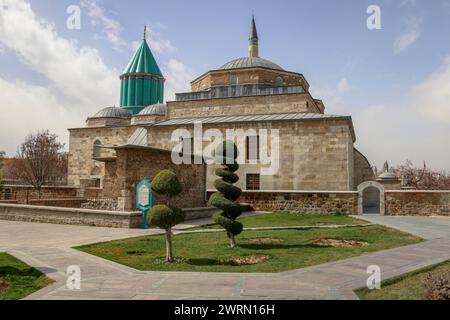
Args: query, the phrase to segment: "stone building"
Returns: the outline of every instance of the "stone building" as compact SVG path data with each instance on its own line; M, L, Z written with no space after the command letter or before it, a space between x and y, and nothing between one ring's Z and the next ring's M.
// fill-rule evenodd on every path
M135 171L132 176L122 177L128 173L117 168L124 146L136 146L150 150L164 150L169 152L181 144L182 149L192 147L192 140L187 138L181 141L172 139L173 131L183 129L195 137L194 123L201 123L203 133L212 128L224 135L231 129L244 131L242 153L244 161L237 173L240 179L237 185L246 190L327 191L352 191L361 183L375 178L369 162L354 146L356 138L351 116L326 114L324 102L311 96L308 82L303 74L283 69L280 65L259 56L259 39L253 18L249 39L248 56L233 60L214 70L208 71L191 81L191 92L177 93L174 101L163 102L164 78L148 46L145 38L121 77L121 90L120 107L109 107L101 110L86 120L86 126L70 129L68 185L99 189L100 196L122 199L122 210L131 203L134 184L143 176ZM279 169L268 175L261 173L269 164L262 162L262 151L272 154L277 150L272 139L266 150L261 149L261 129L266 129L269 135L278 130ZM205 179L207 189L213 189L214 165L207 165ZM139 161L140 157L130 152L127 162ZM123 182L119 184L112 183L111 175ZM210 142L203 139L199 151ZM152 162L147 160L142 166L151 166Z

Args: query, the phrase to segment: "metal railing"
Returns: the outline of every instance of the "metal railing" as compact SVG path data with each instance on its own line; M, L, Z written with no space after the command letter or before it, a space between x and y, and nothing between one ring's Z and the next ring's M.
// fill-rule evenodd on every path
M211 99L218 98L239 97L250 96L271 95L284 94L297 93L301 93L306 92L302 86L289 86L269 87L252 84L250 85L219 86L217 86L205 91L194 92L180 93L176 93L176 101L197 100Z

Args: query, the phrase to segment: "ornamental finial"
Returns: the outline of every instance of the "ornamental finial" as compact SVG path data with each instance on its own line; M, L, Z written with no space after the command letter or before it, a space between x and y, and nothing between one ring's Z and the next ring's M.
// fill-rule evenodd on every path
M147 40L147 27L148 26L144 25L144 40Z

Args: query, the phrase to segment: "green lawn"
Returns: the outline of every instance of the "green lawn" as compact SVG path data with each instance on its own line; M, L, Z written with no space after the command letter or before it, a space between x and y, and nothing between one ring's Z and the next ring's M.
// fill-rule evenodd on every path
M369 290L366 288L356 291L356 292L360 299L365 300L425 300L425 291L423 285L423 277L429 272L435 274L439 274L447 272L450 272L450 261L446 261L446 262L419 270L382 282L381 289L379 290Z
M273 212L275 213L252 215L238 218L238 220L242 222L246 228L253 227L298 226L334 225L353 224L366 224L366 221L343 215L330 215L308 214L277 212ZM210 224L202 226L196 227L193 230L204 229L220 229L221 227L217 224Z
M177 259L177 263L167 264L162 261L165 255L165 244L163 235L154 235L82 246L77 249L141 270L194 271L225 272L275 272L304 267L351 257L366 253L420 242L421 238L379 225L375 226L329 229L285 230L245 231L237 237L238 248L234 249L229 248L229 242L225 232L181 234L174 236L174 255ZM302 215L293 218L283 213L276 225L287 225L291 223L308 225L313 221L330 222L338 224L353 222L352 218L342 216L324 217L316 215L307 217ZM359 247L324 247L311 243L319 239L331 239L366 241L367 245ZM257 264L235 266L223 262L234 257L244 257L251 255L263 255L267 260ZM248 217L241 219L247 227L245 219L253 219L261 226L273 224L263 220L265 216L269 221L280 214Z
M39 271L36 269L31 267L19 260L6 253L0 253L0 300L16 300L21 299L53 282Z

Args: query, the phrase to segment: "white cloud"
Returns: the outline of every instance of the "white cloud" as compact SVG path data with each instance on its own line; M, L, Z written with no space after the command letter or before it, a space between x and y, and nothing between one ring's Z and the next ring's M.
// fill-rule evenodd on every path
M17 146L21 143L28 133L41 129L50 129L51 132L57 134L62 142L68 143L68 135L67 128L80 126L83 122L84 118L82 114L72 104L72 108L68 108L66 104L61 103L56 97L55 93L50 88L46 87L30 85L23 82L8 82L0 77L0 95L2 102L1 110L2 116L0 122L0 149L6 151L11 156L15 155Z
M66 127L83 125L83 120L97 111L101 108L112 105L118 100L119 86L118 72L106 66L95 48L80 46L59 36L52 25L46 21L37 17L32 10L29 2L16 0L2 0L0 8L0 45L17 55L21 61L32 70L43 75L48 82L45 87L29 85L23 82L8 82L1 78L0 83L0 113L5 116L0 117L0 149L4 148L10 153L14 153L17 146L26 134L44 127L56 132L65 143L68 139Z
M118 50L131 47L128 43L121 38L121 33L123 28L119 22L107 16L106 12L103 8L99 6L96 0L84 0L80 3L82 7L87 8L87 14L91 19L91 23L95 26L100 25L103 30L102 30L108 41L112 44L114 49Z
M182 62L172 58L167 63L163 65L162 71L166 79L165 88L165 100L167 101L174 100L175 96L175 93L190 91L190 81L194 80L194 75L192 71L187 68Z
M313 96L320 99L324 102L326 108L325 111L327 113L345 113L345 107L341 105L344 95L352 89L351 86L346 78L341 78L335 86L329 87L311 86L310 90Z
M416 42L420 37L421 31L421 27L422 19L415 17L409 17L406 22L406 30L401 34L394 40L394 53L397 54L405 50Z
M343 93L347 92L351 90L351 88L347 80L347 79L344 78L340 80L337 86L337 89L339 93Z
M110 17L104 8L99 5L99 1L95 0L82 0L81 5L87 9L87 15L91 18L91 23L95 26L99 26L102 28L102 32L108 41L112 44L114 49L121 51L123 49L136 50L142 41L135 41L129 42L125 41L121 36L123 28L120 22ZM155 53L172 53L176 51L176 47L172 44L170 40L161 38L161 36L152 28L147 28L149 46ZM161 23L156 23L154 28L165 28Z

